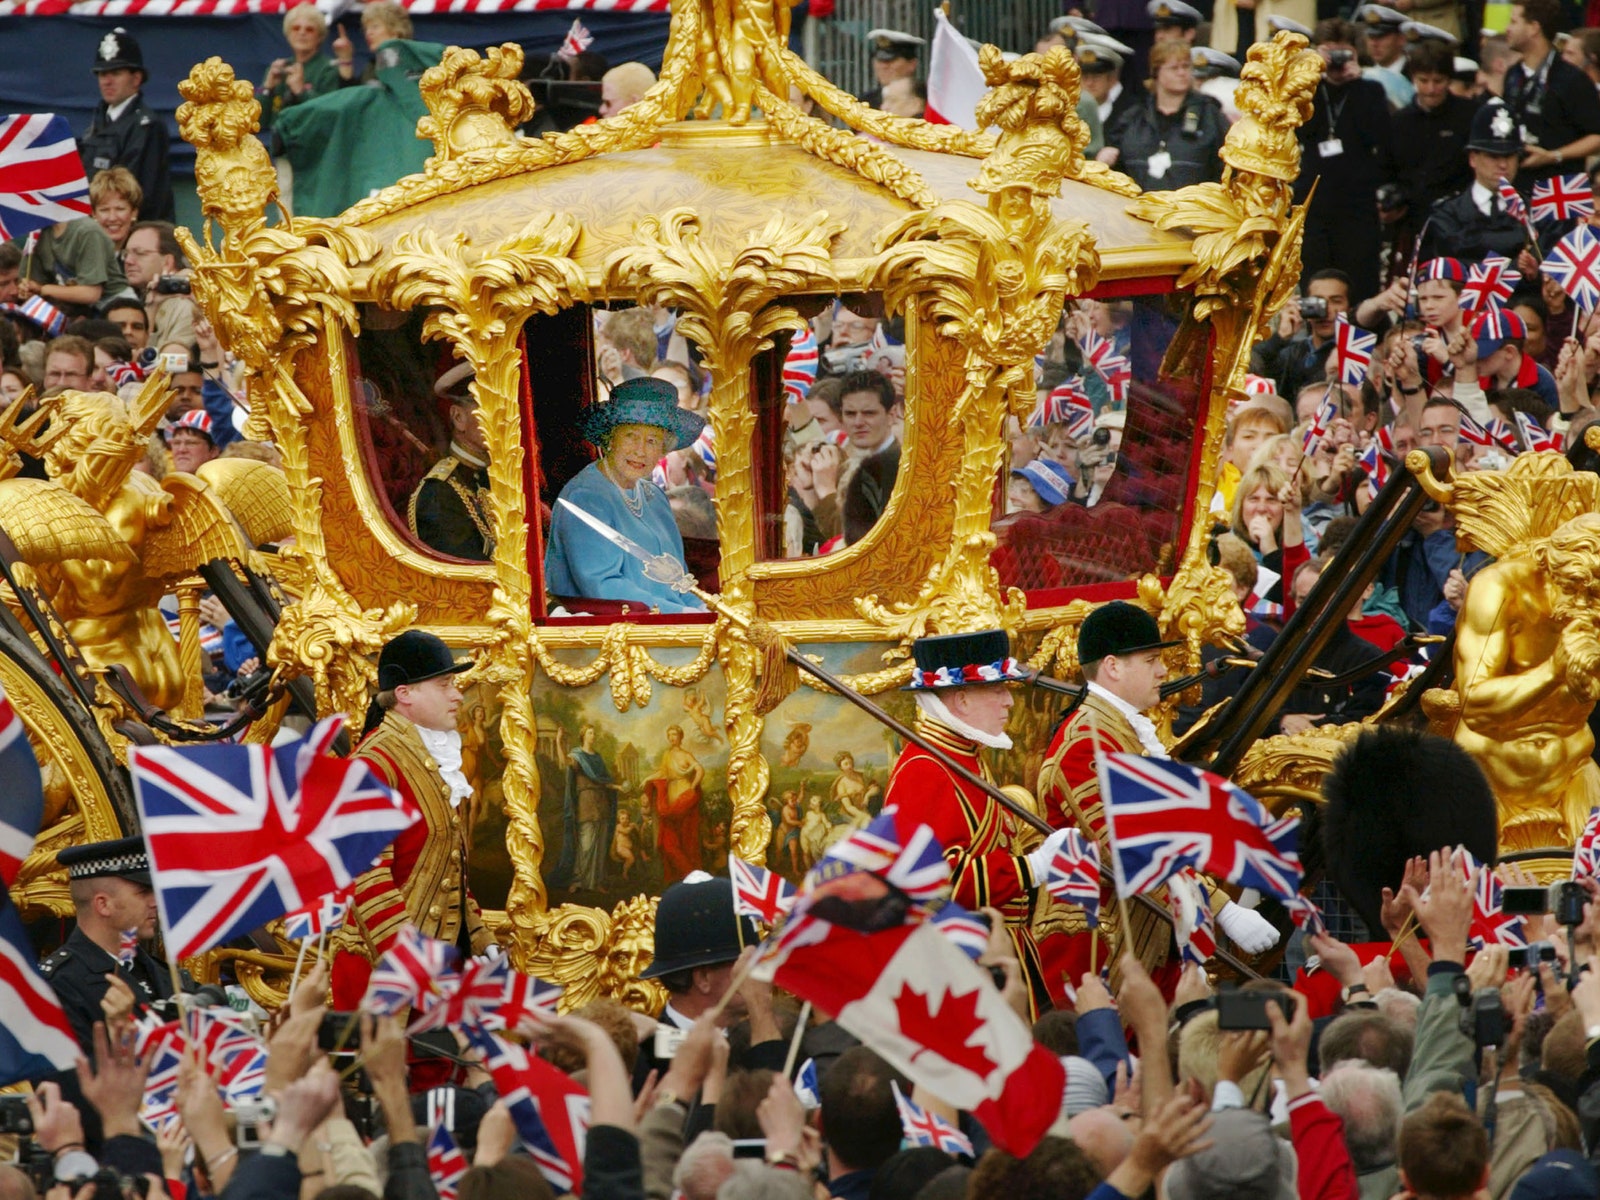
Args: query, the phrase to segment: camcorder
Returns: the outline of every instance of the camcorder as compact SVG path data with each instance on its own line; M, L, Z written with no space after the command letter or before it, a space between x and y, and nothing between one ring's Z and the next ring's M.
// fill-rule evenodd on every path
M1560 925L1575 926L1582 923L1584 906L1588 901L1588 895L1582 886L1569 880L1556 882L1548 887L1505 887L1502 896L1502 911L1508 915L1534 915L1553 914Z

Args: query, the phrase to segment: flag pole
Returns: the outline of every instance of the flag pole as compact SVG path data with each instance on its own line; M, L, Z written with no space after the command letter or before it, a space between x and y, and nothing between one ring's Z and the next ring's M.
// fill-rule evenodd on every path
M1109 841L1116 842L1113 818L1106 803L1106 789L1104 785L1103 756L1100 744L1100 732L1092 706L1088 712L1096 771L1101 793L1102 810L1105 814L1105 829ZM1113 844L1111 852L1114 880L1114 886L1122 929L1123 951L1127 952L1132 943L1132 926L1122 885L1120 858Z
M289 996L292 998L299 981L301 971L306 955L307 945L312 940L308 937L302 939L299 950L289 989Z
M742 923L737 897L737 888L733 881L733 869L732 862L735 856L730 849L728 867L730 886L730 890L733 894L733 901L732 910L735 923L737 943L742 954L745 948Z
M812 1003L808 1000L802 1004L788 1050L782 1075L786 1079L792 1079L800 1046L812 1012Z

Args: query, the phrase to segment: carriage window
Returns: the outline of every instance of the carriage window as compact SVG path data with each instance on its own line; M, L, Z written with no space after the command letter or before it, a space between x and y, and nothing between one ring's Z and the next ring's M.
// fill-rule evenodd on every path
M761 557L795 559L826 556L861 540L876 524L891 496L900 468L906 373L905 325L902 317L883 318L881 296L853 294L838 300L817 301L802 310L810 317L809 329L780 344L756 365L755 385L761 419L759 429L767 488L759 491L763 515Z
M1167 294L1070 301L1059 330L1036 369L1039 402L1026 426L1013 432L1004 486L996 489L995 533L999 542L991 558L1003 585L1034 592L1135 579L1148 572L1167 573L1173 569L1182 528L1201 402L1208 379L1159 379L1159 367L1182 316L1181 298Z

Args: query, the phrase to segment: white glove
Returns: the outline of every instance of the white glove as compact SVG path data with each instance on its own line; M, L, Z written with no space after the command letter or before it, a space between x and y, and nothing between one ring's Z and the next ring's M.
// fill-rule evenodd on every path
M1069 835L1070 830L1062 829L1051 833L1040 846L1026 855L1026 860L1029 866L1035 887L1043 886L1050 861Z
M1262 916L1229 900L1215 917L1220 929L1240 948L1251 955L1263 953L1276 945L1279 939L1279 934L1276 928Z

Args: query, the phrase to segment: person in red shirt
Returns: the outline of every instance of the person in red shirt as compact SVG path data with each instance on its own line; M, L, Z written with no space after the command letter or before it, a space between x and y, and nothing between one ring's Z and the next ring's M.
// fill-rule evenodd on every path
M942 846L951 871L953 901L973 911L989 906L1001 912L1027 982L1035 1011L1049 1007L1037 947L1031 927L1037 889L1042 885L1049 860L1068 834L1061 829L1030 850L1038 835L981 789L956 775L923 747L913 743L903 749L891 772L884 799L884 812L894 811L898 836L906 842L919 826L927 825ZM915 731L971 772L988 781L991 777L980 755L981 748L1010 749L1011 741L1005 730L1013 700L1009 685L1027 681L1032 675L1011 656L1009 638L1003 629L991 629L970 633L923 637L912 643L915 666L910 687L920 708Z

